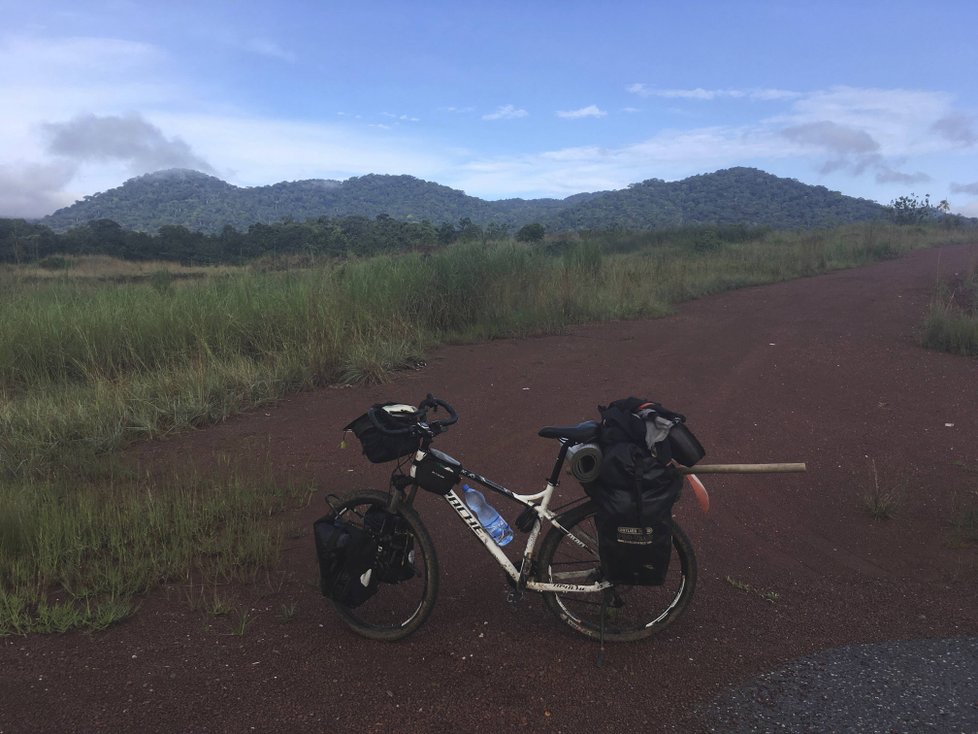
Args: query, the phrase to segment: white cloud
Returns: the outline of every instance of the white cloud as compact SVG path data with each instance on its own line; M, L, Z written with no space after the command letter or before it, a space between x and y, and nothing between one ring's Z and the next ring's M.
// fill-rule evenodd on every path
M817 170L825 174L841 171L857 176L871 171L878 184L905 184L932 180L931 175L924 171L908 172L901 169L909 159L947 152L961 145L969 133L967 117L955 113L952 96L946 93L924 90L858 88L841 86L814 92L796 100L786 114L767 119L768 124L783 127L781 134L813 152L819 151L828 158L813 162Z
M569 119L592 118L599 118L607 116L607 112L602 110L595 105L590 105L579 109L568 111L559 111L555 114L561 118Z
M242 45L244 49L269 58L290 63L296 63L298 59L295 53L282 47L276 43L267 39L261 38L251 38Z
M726 98L731 99L746 99L756 101L772 101L792 99L799 97L801 93L787 90L755 88L747 89L706 89L702 88L684 89L662 89L651 87L643 83L635 83L626 87L627 91L642 97L656 97L670 99L686 99L704 101Z
M128 163L134 174L168 168L189 168L207 172L213 171L209 163L195 153L185 141L179 138L166 138L161 130L136 114L121 116L98 116L89 114L78 116L64 123L47 123L42 126L49 139L48 152L62 159L77 162L116 160Z
M923 172L907 173L894 169L884 164L878 166L875 176L875 180L879 183L883 184L890 183L907 184L927 182L932 180L931 176Z
M978 195L978 181L966 184L952 183L950 187L950 190L955 193L963 193L973 195Z
M863 130L848 126L838 124L828 119L816 122L805 123L784 128L781 134L790 139L808 145L824 149L834 154L842 155L875 153L879 149L879 145L868 133Z
M90 85L92 77L114 80L131 77L134 72L142 71L161 62L166 57L160 50L150 44L103 37L72 37L49 39L23 35L8 35L0 38L0 51L5 61L0 67L0 85L14 81L43 82L46 86L53 78L62 84L88 80Z
M500 107L494 112L482 116L482 120L491 120L514 119L528 117L528 112L524 109L517 108L513 105L505 105Z
M868 168L881 165L880 146L869 134L863 130L826 120L784 127L779 133L784 137L801 145L813 148L831 157L821 165L820 170L824 173L847 169L857 175L861 174ZM889 172L895 176L896 172Z
M901 185L933 180L932 174L908 165L922 154L953 150L955 143L931 129L935 121L946 119L953 111L953 98L945 93L915 90L888 90L839 87L800 96L794 93L770 94L788 104L782 113L740 125L716 125L687 129L666 129L640 141L616 147L589 145L559 148L524 155L474 159L461 165L462 173L449 183L481 196L510 196L565 195L581 191L617 188L652 177L672 180L725 167L746 165L803 178L806 167L832 179L849 183L854 195L874 197L875 185ZM960 119L950 117L954 124L946 129L960 139L969 130ZM764 90L755 90L744 95L760 99Z
M64 190L75 173L75 166L66 162L43 164L21 161L15 161L10 164L0 164L0 217L31 218L43 216L72 203L76 199Z
M461 163L442 182L479 196L565 196L580 192L623 188L631 183L655 177L671 180L760 159L774 160L792 149L791 144L773 133L756 127L711 127L687 131L664 131L638 143L618 147L580 146L555 149L526 155L476 159Z
M420 122L419 118L405 114L399 114L384 112L383 116L396 120L399 122Z
M376 133L359 125L342 123L297 122L273 118L256 118L216 115L161 114L153 116L153 122L163 130L188 142L194 150L208 151L208 159L220 176L240 185L263 185L279 181L312 178L344 178L372 173L404 173L422 177L440 175L455 164L454 157L437 149L433 150L414 135L385 129Z
M0 37L0 99L4 100L4 114L0 116L0 160L13 129L25 135L39 121L63 119L85 112L112 114L167 105L186 95L187 90L167 79L161 70L166 64L166 55L152 45L110 38L82 37L43 39L26 36Z
M168 57L153 45L111 38L87 37L42 38L26 35L0 35L0 99L4 100L4 112L0 117L0 163L4 168L4 185L0 186L0 209L9 212L18 207L32 216L68 203L84 193L93 193L93 186L116 185L133 170L117 160L105 160L93 165L91 158L56 156L49 150L45 123L64 124L68 120L97 111L100 116L128 115L132 110L164 108L187 94L162 72ZM23 187L35 186L31 192L25 189L19 193L8 184L18 180Z
M978 125L974 116L956 112L952 112L934 122L931 126L931 130L953 143L962 147L969 147L978 142L978 133L976 133L976 125Z
M932 125L953 111L953 98L948 93L920 90L855 88L851 87L836 87L811 93L797 100L786 115L774 119L786 125L830 121L837 125L863 131L877 141L882 155L909 155L947 147L947 141L931 132Z
M974 200L969 202L962 206L956 208L955 212L966 216L978 218L978 200Z

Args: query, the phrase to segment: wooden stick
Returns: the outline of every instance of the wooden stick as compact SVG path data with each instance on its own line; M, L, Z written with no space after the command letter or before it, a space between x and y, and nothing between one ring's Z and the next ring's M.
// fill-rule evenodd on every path
M680 473L685 474L739 473L780 473L803 472L807 471L806 463L767 463L765 464L730 464L700 465L691 468L685 467L680 467Z

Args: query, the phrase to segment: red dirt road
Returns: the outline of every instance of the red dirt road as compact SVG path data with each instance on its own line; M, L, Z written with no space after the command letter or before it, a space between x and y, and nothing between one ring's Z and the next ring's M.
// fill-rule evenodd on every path
M283 567L272 582L225 590L253 610L244 635L231 634L237 618L215 618L190 609L187 590L176 587L151 595L133 619L102 634L0 639L0 732L192 731L453 732L476 726L478 731L609 732L702 727L698 715L717 694L783 662L843 644L978 635L978 546L954 544L949 523L962 502L978 499L978 361L924 350L917 345L917 332L937 277L962 270L978 256L978 245L925 251L865 268L720 295L685 305L669 319L577 326L564 335L441 349L417 372L398 374L390 385L326 390L298 396L216 427L138 449L145 464L224 456L253 463L257 456L283 478L312 479L320 487L311 505L286 520L303 535L286 539ZM692 539L699 559L699 583L689 611L667 633L644 643L608 646L605 667L595 668L597 645L564 629L531 594L515 611L507 604L502 573L435 496L421 496L418 506L434 537L442 569L441 593L428 624L406 642L368 642L347 631L315 589L316 568L309 528L323 508L321 494L384 485L386 469L368 464L355 445L339 450L341 426L382 398L415 403L429 391L456 405L462 420L437 445L469 466L521 492L542 488L556 445L535 435L539 426L594 418L596 404L631 395L653 398L685 414L713 462L807 461L808 474L703 477L714 502L705 516L688 495L677 507L677 517ZM873 486L872 460L882 488L900 493L893 519L874 521L861 501ZM567 477L561 492L574 497L581 490Z

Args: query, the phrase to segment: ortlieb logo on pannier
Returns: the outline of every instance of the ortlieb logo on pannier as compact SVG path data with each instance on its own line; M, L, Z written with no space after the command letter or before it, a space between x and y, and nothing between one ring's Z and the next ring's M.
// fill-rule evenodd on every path
M595 480L583 486L598 508L595 519L597 528L601 566L605 579L617 584L636 585L662 585L667 574L672 548L672 508L680 493L683 479L671 462L692 466L706 454L700 444L684 425L685 417L651 401L629 398L599 407L602 419L599 441L602 457L599 473Z
M652 545L654 536L654 528L650 527L637 527L617 526L617 542L622 543L640 545Z

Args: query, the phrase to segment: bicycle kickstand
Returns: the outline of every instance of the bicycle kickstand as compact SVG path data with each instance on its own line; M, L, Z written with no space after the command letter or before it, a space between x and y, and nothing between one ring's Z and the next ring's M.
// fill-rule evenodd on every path
M599 638L600 646L598 656L595 665L599 668L603 667L605 654L604 641L606 617L606 613L608 607L609 589L605 589L602 593L601 607L600 612L600 631Z

